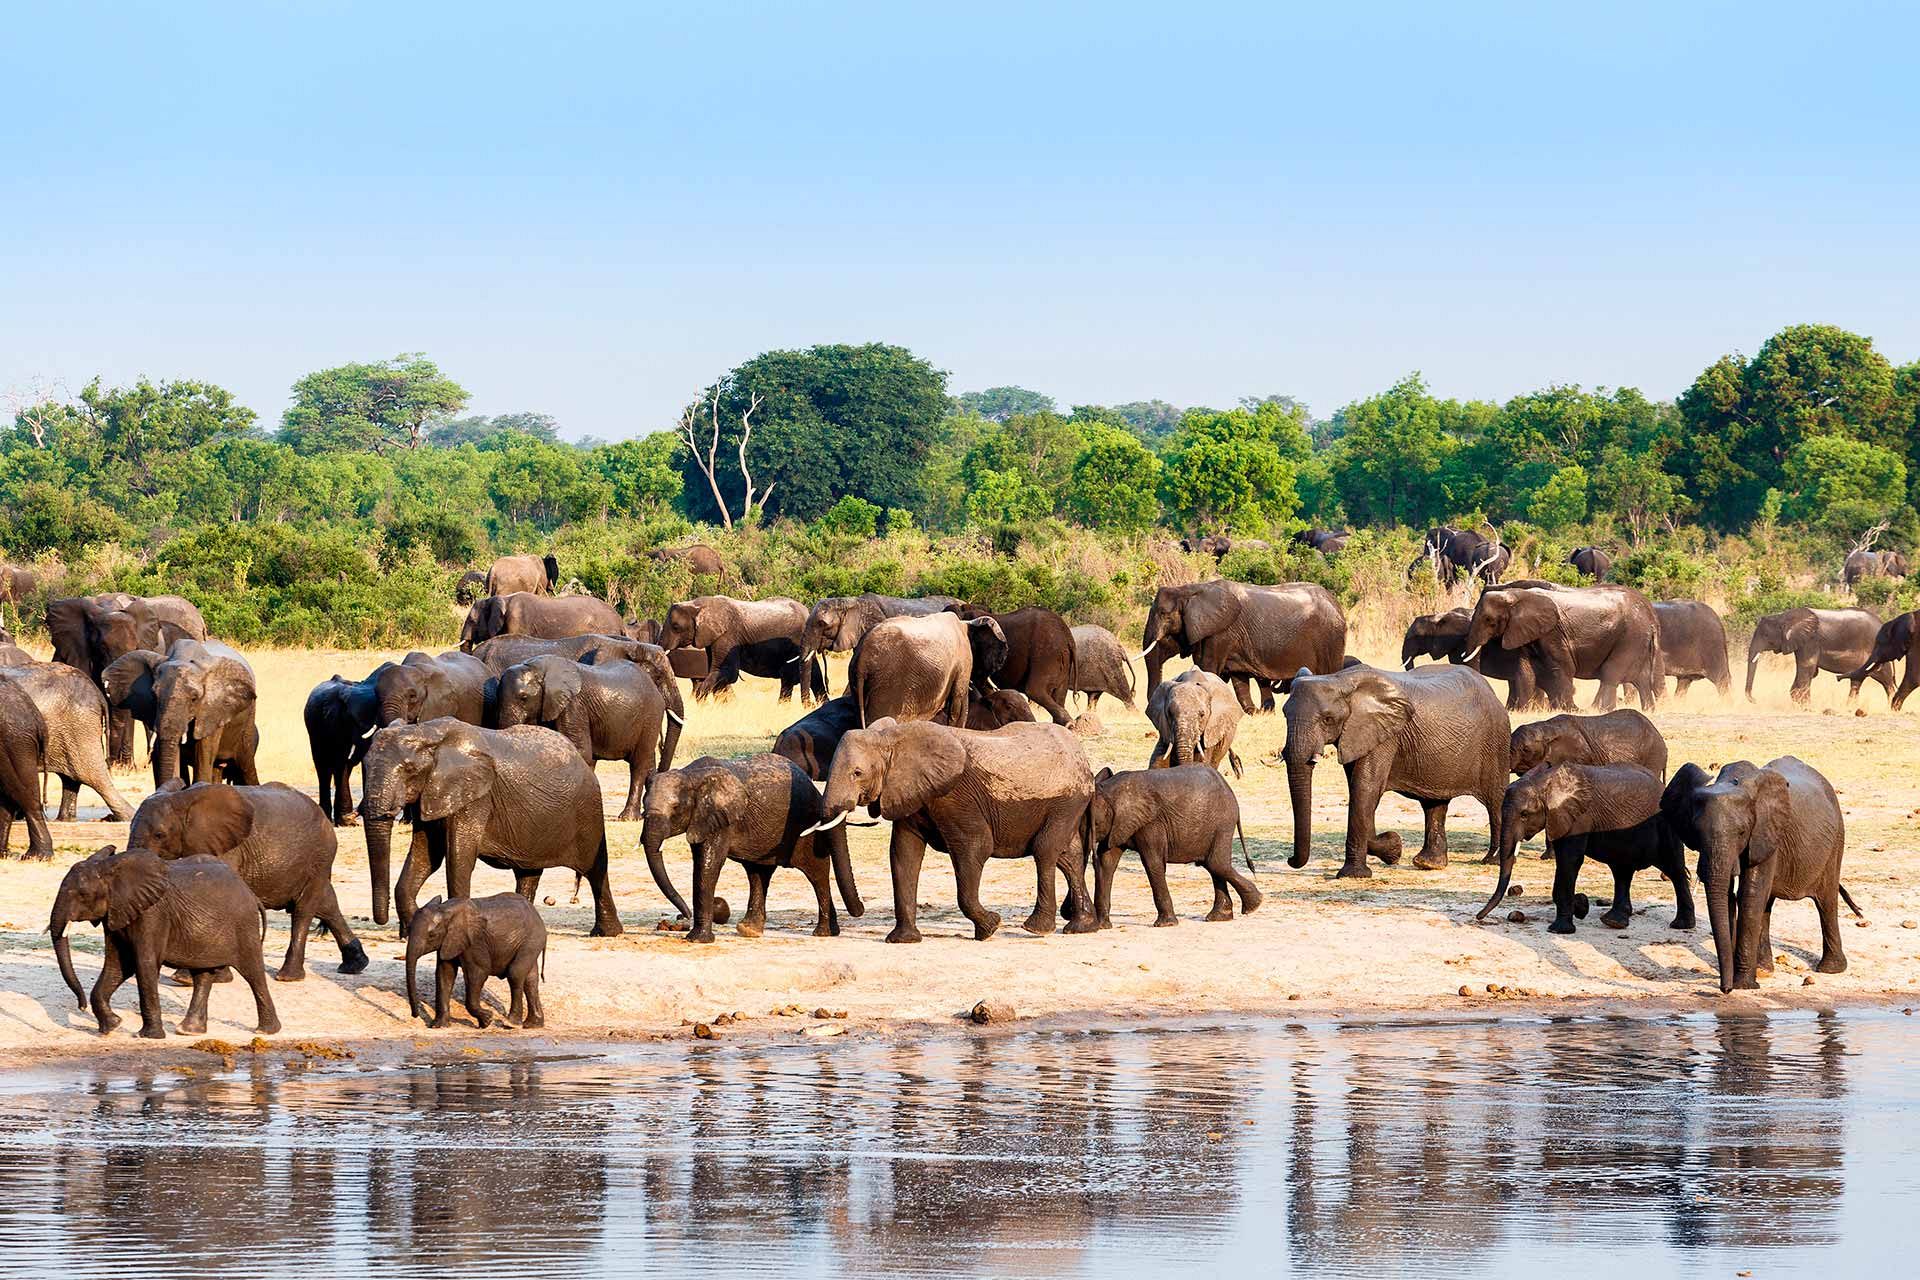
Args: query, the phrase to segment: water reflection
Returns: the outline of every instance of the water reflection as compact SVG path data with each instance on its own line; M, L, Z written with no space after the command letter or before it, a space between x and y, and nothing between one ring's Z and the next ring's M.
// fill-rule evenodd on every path
M242 1062L213 1078L157 1068L135 1076L16 1079L0 1100L0 1253L14 1270L89 1275L275 1274L324 1266L383 1275L429 1275L480 1265L497 1274L576 1275L614 1266L758 1273L1132 1275L1236 1262L1280 1273L1516 1274L1547 1261L1576 1273L1630 1265L1766 1267L1768 1275L1890 1262L1915 1175L1913 1022L1895 1015L1823 1015L1370 1027L1258 1024L742 1047L660 1047L630 1055L370 1070Z

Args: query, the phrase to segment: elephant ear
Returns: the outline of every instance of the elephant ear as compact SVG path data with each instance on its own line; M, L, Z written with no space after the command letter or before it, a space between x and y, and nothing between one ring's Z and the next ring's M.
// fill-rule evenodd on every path
M441 907L442 927L438 950L443 957L460 957L470 949L477 922L477 913L470 899L448 902Z
M210 722L230 720L253 708L257 695L252 673L241 662L228 658L217 662L206 677L203 701L198 716Z
M734 629L731 608L723 608L719 601L710 601L699 605L694 631L693 647L710 649Z
M1238 620L1244 607L1240 592L1232 584L1210 583L1190 594L1182 609L1185 634L1192 640L1204 639L1226 630Z
M1350 690L1347 720L1339 739L1339 758L1343 764L1350 764L1380 748L1401 734L1412 721L1413 705L1400 689L1389 681L1376 675L1355 682Z
M1559 767L1549 779L1548 802L1545 831L1549 840L1560 840L1573 833L1587 829L1587 819L1592 800L1592 792L1589 780L1584 771L1577 768Z
M1913 632L1915 615L1912 611L1900 615L1886 625L1891 634L1891 649L1895 654L1910 653L1913 645Z
M433 754L432 768L422 789L418 810L421 821L438 821L485 800L491 792L494 772L491 759L481 751L461 745L444 743Z
M686 834L690 843L705 845L722 839L747 817L750 801L746 788L739 778L726 771L717 771L704 781L692 799L693 815Z
M1788 651L1792 651L1817 641L1818 619L1812 610L1794 610L1791 620L1783 630L1783 643Z
M107 928L117 931L128 929L167 892L168 882L164 863L157 855L143 851L131 851L112 859L109 873L111 877L108 899Z
M239 790L226 786L209 786L196 803L192 804L185 822L185 854L206 853L219 857L247 839L255 826L252 802Z
M1511 600L1507 624L1502 634L1502 646L1511 651L1543 640L1561 625L1560 612L1550 596L1542 592L1529 590L1515 593Z
M46 611L46 624L53 647L53 661L92 674L86 615L86 599L79 597L66 597L49 601Z
M1778 846L1789 838L1790 807L1788 786L1784 777L1775 770L1765 769L1740 785L1752 791L1753 824L1747 847L1748 865L1761 863L1772 857Z
M1660 813L1667 826L1689 847L1698 848L1699 842L1692 819L1691 804L1693 793L1709 781L1706 771L1690 761L1677 770L1664 789L1660 803Z
M557 723L565 717L581 692L582 680L579 665L571 661L549 661L541 663L542 695L540 718L543 723Z
M880 734L889 754L879 801L882 816L894 822L919 811L934 798L947 792L960 782L966 768L968 754L958 731L930 725L908 736L900 729L885 730L873 725L867 732Z
M135 688L143 682L150 682L156 668L165 660L163 654L150 650L134 650L112 661L102 673L101 679L109 704L116 707L124 705Z

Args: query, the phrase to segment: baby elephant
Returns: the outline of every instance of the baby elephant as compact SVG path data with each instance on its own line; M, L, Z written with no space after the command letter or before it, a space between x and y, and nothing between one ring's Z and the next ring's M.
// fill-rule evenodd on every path
M536 909L516 893L504 893L482 898L434 899L416 911L409 924L406 957L406 986L411 1016L426 1017L416 988L416 965L426 952L437 952L433 1028L447 1027L456 963L464 970L466 1007L482 1029L493 1020L482 999L486 982L492 977L506 977L510 991L509 1022L524 1028L544 1027L540 987L547 941L546 929Z
M1483 919L1507 896L1518 843L1546 829L1548 850L1556 863L1553 897L1556 914L1550 932L1573 934L1576 911L1575 884L1584 859L1590 857L1612 868L1615 887L1613 904L1600 921L1614 930L1626 928L1633 914L1630 891L1633 872L1651 867L1661 870L1674 885L1677 906L1673 929L1693 929L1695 913L1681 842L1661 814L1662 778L1635 764L1601 765L1538 765L1506 788L1501 815L1500 873L1495 891L1476 917Z
M1148 877L1157 909L1156 928L1178 924L1167 885L1167 864L1201 864L1213 879L1215 899L1207 921L1232 920L1234 913L1229 886L1239 894L1243 912L1253 913L1264 895L1232 866L1232 841L1241 824L1235 793L1216 769L1202 763L1117 773L1105 767L1095 777L1095 793L1089 808L1092 848L1096 863L1095 909L1100 928L1111 928L1109 912L1112 885L1122 851L1137 850ZM1246 856L1244 833L1240 832L1242 855Z
M1560 714L1515 728L1510 736L1510 766L1514 776L1524 775L1539 765L1586 764L1594 765L1637 764L1664 779L1669 751L1660 730L1642 713L1628 708L1598 715Z
M1211 673L1194 668L1175 679L1158 684L1149 696L1146 714L1160 735L1150 756L1148 768L1203 762L1218 769L1223 761L1230 762L1236 777L1242 776L1242 765L1232 746L1242 711L1226 681Z

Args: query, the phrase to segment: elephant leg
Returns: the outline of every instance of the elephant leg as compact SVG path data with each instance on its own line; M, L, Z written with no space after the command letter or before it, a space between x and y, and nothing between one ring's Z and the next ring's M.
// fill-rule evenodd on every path
M308 908L311 914L322 922L340 949L342 961L339 972L347 976L364 972L370 962L365 949L354 934L345 917L330 880L320 880L310 892Z
M188 1008L178 1025L178 1030L184 1034L204 1034L207 1028L207 1017L212 986L211 973L205 969L192 972L192 983L193 989Z
M514 870L515 892L525 901L532 905L536 900L542 875L541 869L518 869Z
M1890 701L1894 687L1894 682L1889 664L1883 664L1874 669L1867 678L1872 679L1879 683L1887 694ZM1858 681L1854 688L1858 690Z
M895 823L891 830L889 858L894 901L895 924L885 940L890 943L916 943L922 940L917 925L917 892L926 849L925 840L902 823Z
M628 760L630 773L627 798L615 821L639 821L644 815L643 805L644 793L658 749L657 732L650 740L644 741Z
M1920 661L1910 656L1905 663L1902 677L1898 686L1891 695L1891 708L1896 711L1900 710L1906 700L1916 687L1920 687Z
M525 976L523 966L517 963L510 967L507 976L509 991L509 1006L507 1022L516 1027L523 1025L526 1014L525 997Z
M106 1035L120 1025L121 1019L111 1011L111 999L125 981L127 974L122 953L122 943L110 935L105 940L102 969L91 992L90 1005L101 1034Z
M1336 878L1371 878L1372 872L1365 861L1374 835L1375 813L1382 794L1390 763L1388 751L1378 751L1346 766L1350 800L1347 833L1343 864Z
M1820 921L1822 944L1821 956L1815 967L1817 972L1824 974L1835 974L1847 971L1848 964L1843 949L1837 887L1815 898Z
M813 936L818 937L838 936L840 929L831 891L830 865L826 857L816 852L804 855L796 855L792 865L806 876L815 892L817 913Z
M746 911L737 925L737 931L742 937L757 938L764 934L767 898L774 867L771 863L748 863L742 864L749 883L749 901Z
M1156 833L1145 833L1137 848L1142 864L1147 876L1156 910L1155 927L1176 926L1179 922L1167 883L1167 851L1163 840ZM1216 896L1216 910L1219 903Z
M460 817L457 813L446 820L443 827L445 843L445 868L448 900L471 897L471 879L477 858L477 836L465 830Z
M261 1034L276 1034L282 1029L271 998L262 955L257 945L251 945L251 922L248 923L248 937L244 939L234 966L251 989L256 1005L257 1031Z
M1806 704L1810 697L1810 688L1818 671L1818 662L1816 656L1809 654L1796 655L1795 676L1789 691L1791 700L1798 704Z
M405 937L414 912L418 891L431 873L433 860L430 848L432 842L426 825L418 825L413 828L408 852L404 861L400 876L394 887L394 904L400 936Z
M1236 868L1233 859L1231 839L1223 836L1210 859L1209 870L1217 869L1217 877L1223 880L1239 895L1241 914L1251 914L1263 903L1263 894L1249 877ZM1216 895L1221 894L1220 886L1216 883ZM1231 911L1221 918L1231 918Z
M1676 929L1693 929L1697 920L1690 879L1686 867L1683 852L1677 848L1663 855L1659 868L1673 886L1676 902L1676 912L1670 927Z
M1088 713L1096 712L1099 699L1102 691L1096 690L1083 691Z
M1606 927L1618 930L1627 928L1632 919L1631 886L1633 872L1630 864L1624 860L1612 867L1614 883L1614 897L1610 908L1601 918L1601 923Z
M1577 837L1558 841L1549 841L1549 851L1555 859L1555 872L1552 894L1556 917L1549 927L1549 931L1558 934L1571 934L1575 932L1575 896L1578 878L1585 856L1585 842Z
M433 1028L443 1028L449 1025L451 999L456 973L455 962L443 956L437 956L435 971L435 1015L429 1026Z
M305 978L304 959L307 938L312 917L311 912L298 902L289 911L290 940L281 966L275 979L282 982L295 982Z
M1770 904L1771 869L1766 862L1742 868L1739 880L1740 905L1735 942L1734 989L1756 989L1763 965L1766 972L1771 973L1770 931L1767 920Z
M59 780L61 785L61 795L56 815L56 821L67 822L75 821L79 781L62 775Z
M689 845L693 855L693 916L686 938L688 942L709 943L714 941L713 927L713 902L719 876L726 859L726 849L716 841L700 845Z
M1042 853L1040 839L1036 834L1032 850L1037 882L1035 904L1032 912L1022 926L1027 932L1042 935L1052 932L1061 910L1057 895L1057 873L1059 869L1059 856ZM982 859L979 864L983 870L985 863ZM960 865L956 859L956 875ZM977 890L978 880L977 876L974 882Z
M1269 714L1274 712L1276 708L1276 700L1273 682L1264 679L1259 683L1260 697L1260 709L1263 714Z
M484 993L488 975L478 963L470 959L463 965L464 983L464 1002L465 1006L480 1028L484 1029L490 1026L493 1016L484 1004Z
M1234 694L1244 714L1251 715L1256 714L1256 708L1250 694L1249 679L1245 674L1235 674L1229 678Z
M346 763L339 766L335 786L335 808L333 819L336 826L352 826L358 824L358 816L352 793L351 785L352 763Z
M1086 852L1080 838L1084 811L1070 812L1063 810L1044 826L1036 839L1042 842L1038 847L1053 849L1052 863L1064 872L1068 887L1066 904L1069 909L1065 933L1076 934L1098 931L1099 925L1085 881Z
M611 887L608 845L603 833L587 875L594 899L595 923L590 936L612 937L622 935L623 929Z
M159 957L156 950L143 939L135 942L135 976L142 1019L141 1038L162 1039L165 1035L158 992L159 988Z
M956 893L959 909L974 926L976 941L985 941L996 932L1001 922L999 914L984 909L980 899L979 890L987 854L984 849L977 853L964 848L950 851L956 880ZM1054 906L1049 882L1044 928L1032 927L1038 922L1032 918L1027 922L1031 932L1039 933L1051 931ZM1049 866L1047 872L1050 883L1052 870ZM1035 918L1041 913L1036 909Z
M1422 847L1413 859L1413 867L1423 870L1441 869L1448 865L1448 856L1445 824L1449 801L1442 800L1422 800L1424 827Z
M544 1027L544 1011L540 988L539 956L528 959L522 983L525 1003L525 1017L521 1024L523 1028L536 1029Z
M1108 847L1100 852L1096 867L1095 912L1102 928L1111 928L1110 909L1112 888L1122 853L1118 847Z

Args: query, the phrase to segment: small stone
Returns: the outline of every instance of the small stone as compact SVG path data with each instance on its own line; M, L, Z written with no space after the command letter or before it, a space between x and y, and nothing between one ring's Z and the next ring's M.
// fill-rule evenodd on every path
M1506 896L1509 898L1519 898L1523 896L1524 890L1523 886L1516 884L1510 887Z
M819 1024L801 1029L801 1034L811 1037L829 1037L843 1035L848 1031L846 1027L828 1024Z
M1812 975L1808 975L1803 978L1803 986L1811 986L1816 985L1815 979Z
M1017 1016L1013 1007L1003 1002L987 999L983 999L975 1004L968 1015L971 1021L978 1025L1009 1022Z
M1855 717L1859 718L1863 718L1868 714L1864 708L1856 708L1854 712ZM1743 1274L1751 1274L1749 1273L1740 1273Z
M708 1023L700 1022L694 1024L693 1031L695 1038L706 1040L716 1039L716 1035L712 1027Z
M1207 1141L1214 1143L1221 1141L1225 1135L1220 1131L1209 1131L1206 1135Z
M1865 928L1870 927L1870 921L1866 919L1860 919L1855 921L1855 927L1860 928Z
M1523 924L1528 920L1526 915L1523 911L1515 910L1508 914L1507 918L1508 922L1516 924Z
M1901 922L1902 929L1911 929L1920 928L1920 922L1913 919L1906 919Z
M1287 997L1287 1001L1298 1001L1302 998L1300 993L1290 993Z
M1470 986L1463 984L1458 988L1458 994L1463 997L1471 997L1474 993Z
M831 1018L831 1012L822 1006L812 1011L812 1015L815 1019L824 1020Z
M553 896L549 895L543 898L543 904L549 907L557 906L557 901Z
M1150 972L1150 966L1144 963L1140 963L1137 967L1141 972Z

